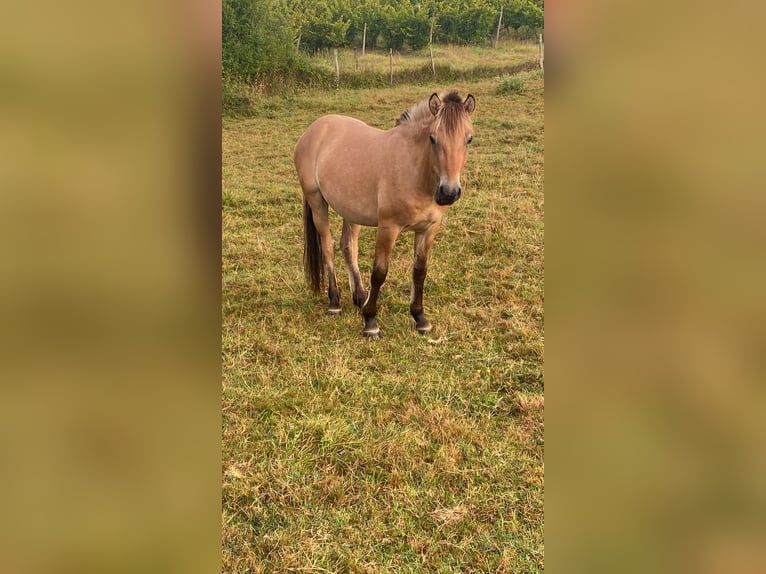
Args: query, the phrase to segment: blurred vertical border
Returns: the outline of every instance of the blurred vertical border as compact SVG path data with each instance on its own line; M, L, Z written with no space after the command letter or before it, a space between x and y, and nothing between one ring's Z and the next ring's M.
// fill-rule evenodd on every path
M550 572L642 572L737 573L766 571L766 389L763 384L766 331L766 243L766 185L763 42L764 5L750 3L585 1L548 3L546 17L546 566Z
M212 572L220 570L220 108L220 3L196 0L164 2L43 2L6 5L0 24L0 376L0 509L0 570L7 573Z

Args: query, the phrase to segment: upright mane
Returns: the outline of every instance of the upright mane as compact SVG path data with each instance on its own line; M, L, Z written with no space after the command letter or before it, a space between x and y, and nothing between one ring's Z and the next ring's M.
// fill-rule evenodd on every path
M460 123L463 111L463 100L456 90L449 92L442 92L439 96L442 103L435 117L432 113L429 107L429 98L424 99L404 111L395 121L395 126L407 124L415 124L428 121L435 120L434 128L437 130L442 123L445 129L448 133L452 133Z
M413 105L402 113L395 121L395 126L406 124L414 124L429 120L433 117L429 109L428 103L429 99L427 98Z

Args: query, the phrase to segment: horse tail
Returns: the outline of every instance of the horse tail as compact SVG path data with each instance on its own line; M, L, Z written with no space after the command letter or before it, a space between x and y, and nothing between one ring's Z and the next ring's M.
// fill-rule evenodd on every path
M321 239L314 223L312 209L304 197L303 211L304 227L304 268L306 280L308 284L313 291L320 291L322 287L324 271L322 263L322 258Z

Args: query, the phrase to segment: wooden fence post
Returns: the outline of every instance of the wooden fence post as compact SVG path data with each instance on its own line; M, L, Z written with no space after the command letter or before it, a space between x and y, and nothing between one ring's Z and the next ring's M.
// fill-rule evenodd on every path
M499 35L501 27L503 12L503 7L501 4L501 8L498 23L496 34L495 42L495 46L494 46L496 49L499 41Z
M365 23L364 26L363 38L362 55L363 57L365 54L366 41L367 29L367 23Z
M337 48L333 48L333 52L334 60L336 75L336 82L339 82L339 67L338 56L338 52Z
M433 40L433 31L434 27L435 15L431 20L430 30L429 39L429 45L432 44Z
M431 62L432 72L435 78L436 75L434 59L433 54L432 47L430 44L429 46L430 60Z
M543 69L543 36L541 32L539 35L539 64L541 69Z

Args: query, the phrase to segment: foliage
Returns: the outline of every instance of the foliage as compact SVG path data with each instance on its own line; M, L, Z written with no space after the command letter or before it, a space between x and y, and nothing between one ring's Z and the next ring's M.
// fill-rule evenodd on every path
M544 19L543 0L503 0L502 4L503 8L503 21L502 28L511 36L517 38L527 38L534 37L537 33L542 31Z
M447 43L468 44L483 44L492 32L499 16L499 11L488 2L483 0L461 0L446 3L440 7L437 13L438 25L438 32L436 36L439 41Z
M291 16L294 28L293 32L295 36L301 34L301 44L306 48L313 50L326 47L341 47L347 44L346 38L351 22L351 7L348 3L341 0L327 0L323 1L303 0L294 0L287 3L288 12Z
M500 80L497 90L497 94L519 94L523 92L526 87L522 78L518 76L506 76Z
M223 111L226 116L243 117L256 115L262 111L259 102L265 96L277 96L288 97L311 90L390 88L389 63L389 53L368 51L365 57L356 59L352 50L340 48L338 52L340 75L336 76L333 56L323 57L299 58L294 68L287 72L277 72L261 75L254 81L244 82L224 76L223 89ZM538 69L537 46L524 42L502 42L499 49L484 47L435 46L433 50L435 61L435 70L431 66L429 53L413 53L394 56L394 85L412 84L426 86L440 85L445 86L520 74Z
M384 47L401 50L405 45L411 49L416 50L425 47L428 43L430 27L431 23L427 13L422 10L405 8L398 11L390 5L383 8L383 24L381 32L384 39Z
M224 76L241 78L249 81L278 72L292 78L306 73L306 60L295 53L298 43L302 52L310 54L327 48L361 47L364 40L366 47L417 51L427 46L432 32L434 41L439 44L484 45L495 35L501 6L503 10L502 28L506 37L527 38L535 35L543 26L543 0L223 0L222 60Z
M292 44L292 31L287 20L281 12L273 7L268 0L222 0L222 66L224 76L251 79L268 72L289 69L294 63Z

